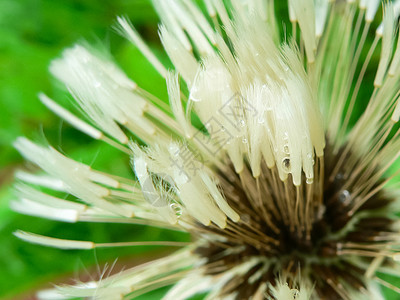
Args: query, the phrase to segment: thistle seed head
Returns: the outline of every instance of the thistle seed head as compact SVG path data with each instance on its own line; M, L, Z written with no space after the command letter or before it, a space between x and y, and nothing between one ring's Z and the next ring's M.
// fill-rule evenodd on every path
M128 179L104 173L66 157L50 146L42 146L20 137L14 144L24 157L41 167L47 175L20 173L16 176L23 182L17 185L19 199L11 205L19 212L63 221L124 222L150 225L185 231L191 234L194 242L156 241L151 244L182 247L179 251L163 258L96 282L63 287L41 293L41 298L68 297L89 297L102 299L131 298L162 286L174 284L164 299L186 299L198 293L207 293L207 299L382 299L380 285L399 290L379 277L378 272L399 275L399 198L394 167L400 153L399 121L400 51L398 24L400 1L384 3L382 23L376 27L374 22L380 1L288 0L288 13L291 29L281 39L279 18L274 11L274 0L204 0L202 10L192 0L154 0L154 5L161 19L160 39L175 69L168 71L125 18L118 18L118 31L137 47L165 80L170 105L150 94L126 76L116 64L80 45L68 49L49 66L52 74L64 84L71 93L88 121L76 116L45 95L40 95L41 101L58 115L81 131L130 155L135 178ZM64 240L18 231L17 236L30 242L70 249L90 249L114 245L86 241ZM41 186L73 195L68 201L40 191L32 186ZM148 245L148 242L123 242L114 246Z

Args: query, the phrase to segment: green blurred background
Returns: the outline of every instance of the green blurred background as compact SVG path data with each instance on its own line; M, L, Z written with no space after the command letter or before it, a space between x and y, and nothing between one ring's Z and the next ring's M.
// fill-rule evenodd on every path
M51 236L100 242L146 240L175 240L188 239L177 233L141 226L110 224L65 224L17 214L9 210L9 202L13 197L12 186L14 170L27 167L22 158L11 146L16 137L21 135L38 140L45 140L69 156L110 173L132 177L128 158L108 146L92 140L64 123L41 104L36 95L42 91L68 108L73 109L68 95L47 71L50 61L60 55L62 50L78 41L86 40L93 44L100 45L112 54L119 66L140 85L162 99L166 99L166 88L163 80L136 49L116 33L112 28L115 24L116 16L125 15L135 26L157 55L168 65L168 60L163 53L157 34L158 19L149 0L109 0L105 1L83 0L0 0L0 299L34 299L34 292L42 288L51 287L51 283L71 283L75 280L98 279L106 264L111 265L118 258L114 271L127 268L161 255L169 250L152 247L109 249L99 249L95 251L64 251L30 244L20 241L13 236L12 232L18 229ZM276 1L278 13L283 20L288 19L284 1ZM385 289L387 299L399 299L396 294ZM159 299L165 290L160 290L152 294L151 298Z

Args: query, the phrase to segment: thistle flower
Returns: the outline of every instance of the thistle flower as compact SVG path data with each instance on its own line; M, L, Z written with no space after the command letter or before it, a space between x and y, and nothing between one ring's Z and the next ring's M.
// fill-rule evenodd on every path
M65 156L50 146L42 146L21 137L14 144L25 158L42 168L46 175L19 172L17 188L19 199L12 208L23 213L69 222L87 221L137 223L182 230L191 234L193 242L186 244L170 241L154 243L181 247L176 253L95 282L59 287L39 293L42 298L92 297L100 299L131 298L162 286L174 284L164 299L183 299L199 293L206 293L208 299L381 299L380 285L396 288L377 276L377 272L399 275L399 193L396 182L397 173L391 171L400 153L399 131L400 41L398 35L399 1L384 4L382 23L376 27L372 25L381 1L289 0L288 11L292 28L290 37L281 38L272 0L204 0L204 12L191 0L153 0L162 22L159 29L162 43L175 69L167 70L123 17L118 19L118 30L137 47L166 81L170 106L144 90L131 80L112 62L79 44L69 49L49 66L52 74L65 84L88 121L76 116L42 93L39 98L48 108L81 131L120 150L122 155L130 155L136 181L101 172ZM68 249L90 249L107 245L84 241L65 240L19 231L15 234L26 241ZM64 200L40 191L37 186L70 193L76 200ZM364 79L366 72L376 72L372 87ZM360 113L354 110L357 100L365 109ZM375 31L375 37L370 44L366 36ZM370 59L380 53L379 64Z

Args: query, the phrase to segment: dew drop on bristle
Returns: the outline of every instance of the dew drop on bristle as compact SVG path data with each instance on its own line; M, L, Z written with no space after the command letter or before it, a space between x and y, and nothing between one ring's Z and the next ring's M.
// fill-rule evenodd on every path
M338 173L335 177L335 180L339 180L338 181L343 179L344 177L342 173Z
M282 161L282 167L285 172L290 172L291 165L290 163L290 159L288 158L284 158Z
M350 200L351 196L350 192L348 190L345 190L341 191L341 192L339 196L339 201L342 203L348 202Z
M170 204L170 208L174 214L178 217L180 217L182 214L182 206L179 204L175 202L174 202Z
M285 154L289 154L290 152L289 147L286 143L283 148L283 151Z
M197 86L193 86L190 92L190 100L192 100L194 102L199 102L202 100L197 97L198 90Z

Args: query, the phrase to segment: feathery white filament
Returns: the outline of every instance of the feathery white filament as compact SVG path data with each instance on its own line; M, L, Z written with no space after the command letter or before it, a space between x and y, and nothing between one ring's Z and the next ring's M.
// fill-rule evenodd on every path
M183 110L181 99L180 87L179 82L179 78L177 73L169 72L167 76L167 82L168 94L171 107L172 111L178 122L183 129L187 138L191 138L192 134L191 133L191 125L187 119L186 120L185 114Z
M63 181L57 178L51 177L53 176L45 175L33 174L22 171L18 171L14 174L16 178L25 182L40 186L49 188L55 191L60 191L64 192L66 191L66 187Z
M13 234L17 237L29 242L46 246L64 249L80 249L84 250L97 248L116 247L148 246L167 246L180 247L185 246L188 244L183 242L160 241L138 242L128 242L106 243L96 243L89 241L83 241L62 239L45 236L23 231L22 230L18 230Z
M144 195L150 191L152 197L161 190L154 188L151 174L158 174L164 178L174 189L178 200L178 205L182 205L182 217L191 216L207 226L212 222L221 227L225 227L227 214L232 220L238 220L238 216L228 205L210 178L200 169L194 169L201 167L200 162L196 161L195 157L191 158L190 165L185 164L182 154L184 152L190 154L190 150L185 146L172 143L167 148L155 149L148 148L145 152L136 145L132 144L133 156L133 163L136 175L142 187ZM177 222L177 216L169 209L170 203L170 199L168 195L163 195L159 194L158 196L163 197L165 202L163 206L155 206L164 217L171 222Z
M286 279L278 278L276 286L270 285L270 289L274 298L278 300L307 300L311 299L313 289L310 284L300 281L301 282L294 281L300 286L295 288L290 288L286 282Z
M202 16L201 12L193 5L187 1L175 0L153 0L154 6L158 12L163 22L164 26L173 33L177 37L187 50L192 51L192 46L188 38L195 42L196 50L205 55L213 52L211 44L215 43L212 29L205 19Z
M314 0L315 8L315 24L316 28L315 31L316 37L320 38L322 36L324 29L329 8L329 0Z
M72 125L79 130L90 136L95 139L100 139L104 135L98 130L88 124L84 122L55 102L44 94L40 92L39 98L44 105L45 105L56 114Z
M194 109L204 124L209 126L210 141L225 149L234 165L237 172L241 172L243 165L243 157L247 152L250 156L250 162L254 176L258 176L260 172L261 152L269 167L276 165L278 169L282 180L286 180L289 173L293 175L293 182L297 185L301 185L301 175L303 171L308 179L312 181L314 153L318 156L322 156L325 144L324 135L320 113L315 105L315 99L301 62L295 50L288 46L282 48L283 55L270 58L267 65L262 69L271 71L261 76L261 71L255 73L258 78L239 81L235 79L237 75L230 72L235 66L226 65L216 57L203 61L203 67L199 70L190 93L190 98L194 103ZM264 44L255 49L260 57L273 57L271 50L264 54L269 48ZM244 48L238 49L238 59L242 59L244 70L246 65L245 55L248 50ZM274 50L274 45L268 45ZM245 46L241 41L241 48ZM253 68L248 73L254 72Z
M54 76L64 83L68 88L85 113L103 130L125 145L129 140L117 123L133 128L140 138L146 141L155 133L155 128L149 121L142 117L146 104L145 100L133 92L136 87L135 83L126 77L124 73L120 70L111 62L97 57L82 46L77 45L72 48L65 50L62 58L52 62L50 69Z
M304 41L308 62L312 63L315 59L315 53L317 45L316 38L315 12L313 0L290 0L291 6L295 14L301 30L302 34L302 38ZM320 23L322 23L321 21L319 20Z
M20 199L28 199L44 205L50 206L56 208L74 210L79 212L83 212L88 208L87 205L58 198L40 191L26 184L22 183L17 183L15 187L17 194Z
M369 0L366 5L366 11L365 18L366 22L371 23L374 19L376 13L378 9L381 2L380 0Z
M94 249L94 243L85 241L66 240L48 237L19 230L15 232L14 231L14 235L23 240L31 243L43 245L63 249Z
M70 193L76 196L85 202L127 217L132 217L132 210L128 206L116 205L104 199L109 196L110 192L108 189L92 181L91 177L93 173L89 166L77 162L62 155L53 148L40 146L24 138L18 138L14 144L15 148L27 159L33 162L39 166L49 174L63 181L66 190ZM105 183L104 176L95 176L101 183Z
M192 254L190 246L189 248L177 252L162 259L153 261L147 264L143 264L129 270L122 271L116 274L99 279L101 280L83 283L79 283L74 286L60 286L39 294L41 298L50 300L59 299L63 299L61 295L69 295L69 297L79 298L112 299L121 299L128 294L137 291L140 293L142 290L146 291L147 287L160 282L170 283L169 279L171 274L172 276L176 275L180 278L185 273L181 271L186 269L192 265L198 258Z
M188 108L192 106L208 130L209 139L200 141L206 150L215 155L219 149L224 149L234 164L236 172L242 172L244 155L249 155L253 173L257 177L260 172L261 156L265 159L269 167L277 166L282 180L286 179L289 173L293 175L293 182L298 186L301 182L301 175L303 171L308 179L312 182L314 154L322 157L325 144L322 122L311 87L297 50L285 45L279 51L269 32L264 29L262 16L250 8L251 19L237 16L235 26L227 21L226 30L235 54L234 58L222 39L217 39L222 58L213 53L208 53L202 60L200 67L195 58L182 47L169 31L182 30L179 26L173 30L173 24L190 21L179 20L175 14L170 12L167 17L165 10L161 15L168 19L169 29L161 27L161 35L168 53L190 88ZM308 40L312 40L308 56L312 57L315 50L315 24L302 15L301 27L307 31ZM183 119L177 103L176 89L170 80L169 89L174 111L178 119ZM306 10L310 14L308 18L313 17L314 7L313 2L302 4L297 1L292 1L297 10ZM221 18L225 10L219 3L212 2ZM183 4L179 1L170 1L177 11L183 8ZM322 1L316 4L317 8L326 11L328 4ZM317 25L323 29L323 17Z
M391 63L389 69L388 74L393 77L395 75L400 73L400 34L398 34L398 37L396 49ZM400 5L400 2L399 3Z
M130 42L136 46L160 74L165 78L167 74L167 70L151 51L147 45L129 22L128 20L122 17L118 17L117 20L120 26L119 30L121 34L127 38Z
M37 202L26 199L20 199L19 201L15 201L11 202L10 207L15 211L24 214L43 218L65 222L69 222L74 223L79 219L79 214L76 210L70 209L66 209L56 208L41 204Z
M187 299L196 294L207 291L212 287L213 281L211 276L205 276L202 274L195 274L193 275L187 276L172 288L168 292L163 298L164 300L168 300Z
M384 24L383 34L382 41L382 47L381 56L379 62L378 68L374 82L374 84L377 88L381 86L389 64L392 53L394 41L395 23L393 7L389 2L385 7L385 12L383 24Z

